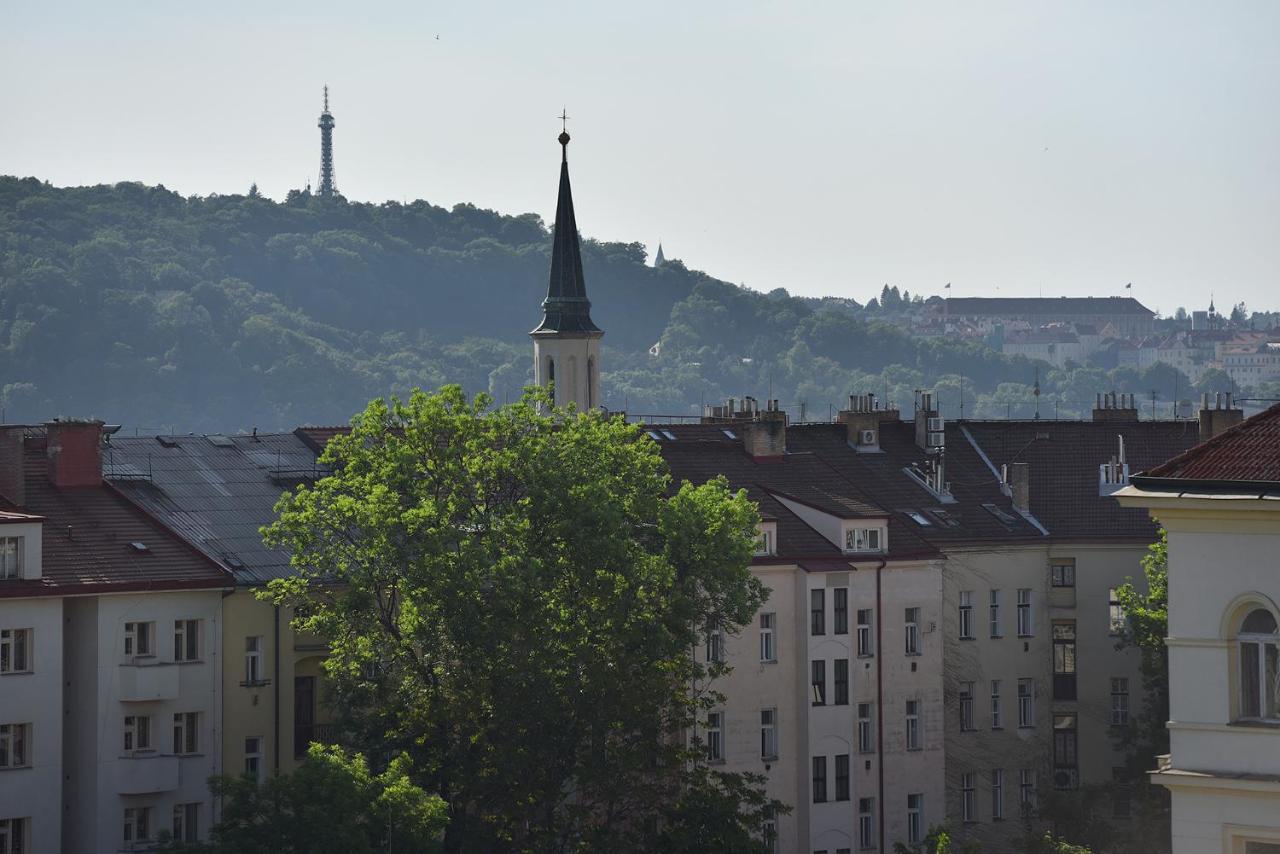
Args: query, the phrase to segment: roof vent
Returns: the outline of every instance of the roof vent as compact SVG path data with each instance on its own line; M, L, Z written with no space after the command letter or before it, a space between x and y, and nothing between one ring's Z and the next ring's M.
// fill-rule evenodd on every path
M129 543L129 547L134 551L138 553L147 554L151 552L150 548L143 542L139 541L133 541Z

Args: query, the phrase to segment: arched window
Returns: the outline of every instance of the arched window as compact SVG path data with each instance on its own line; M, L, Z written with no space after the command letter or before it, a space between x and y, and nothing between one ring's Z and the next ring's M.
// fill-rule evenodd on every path
M551 393L552 402L554 405L555 399L555 368L554 359L549 357L547 363L547 385Z
M1266 608L1257 608L1247 614L1241 624L1238 637L1241 695L1240 718L1247 719L1280 721L1280 637L1275 616Z
M593 388L595 370L594 357L588 357L587 364L587 405L588 409L594 408L595 404L594 397L594 386Z

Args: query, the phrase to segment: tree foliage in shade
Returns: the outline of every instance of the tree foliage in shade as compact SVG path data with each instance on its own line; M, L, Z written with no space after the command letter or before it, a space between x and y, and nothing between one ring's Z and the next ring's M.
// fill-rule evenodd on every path
M743 851L755 850L765 811L785 808L763 797L761 777L713 772L692 732L719 698L710 684L726 665L697 663L691 653L713 626L734 633L754 617L766 591L748 570L759 518L754 505L719 479L702 485L672 484L656 445L621 419L552 409L540 391L495 409L483 394L469 400L456 385L432 393L414 392L406 402L376 400L330 443L322 459L334 474L282 497L266 540L291 551L297 576L272 585L277 600L308 605L299 628L320 634L333 650L326 667L333 705L352 739L372 750L411 757L417 783L449 803L445 851L623 852L695 845L709 833Z
M372 774L362 754L352 754L332 746L312 745L308 755L292 774L271 777L262 784L250 777L215 776L210 782L212 792L222 803L221 819L211 830L208 843L168 842L161 850L185 854L371 854L388 851L427 854L437 851L447 818L445 805L439 797L428 793L410 781L408 763L403 757L393 760L381 774Z

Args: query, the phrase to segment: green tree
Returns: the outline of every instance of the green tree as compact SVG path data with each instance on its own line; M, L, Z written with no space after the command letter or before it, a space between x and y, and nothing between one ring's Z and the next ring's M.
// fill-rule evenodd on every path
M214 795L222 800L222 819L211 829L208 843L188 844L172 841L162 850L192 854L369 854L400 851L427 854L437 850L447 816L445 804L439 797L428 793L410 781L408 760L397 757L380 776L371 773L363 755L316 744L293 773L272 777L262 784L249 777L214 777L209 784Z
M766 811L785 808L762 797L762 778L711 773L700 740L685 737L720 699L710 684L727 669L723 663L698 664L689 653L713 628L732 634L753 618L766 593L748 570L759 514L744 493L731 494L722 478L697 486L672 484L657 446L622 419L552 410L544 393L530 390L519 402L495 408L484 394L469 401L456 385L432 394L415 391L407 402L377 400L353 420L351 433L331 441L322 459L334 474L282 498L266 539L291 551L297 576L272 585L275 597L311 608L298 627L325 637L332 651L326 665L333 703L358 743L413 758L416 782L446 799L450 816L445 851L638 851L659 849L658 835L695 839L700 831L669 826L673 818L695 829L721 824L718 837L745 840L758 833Z

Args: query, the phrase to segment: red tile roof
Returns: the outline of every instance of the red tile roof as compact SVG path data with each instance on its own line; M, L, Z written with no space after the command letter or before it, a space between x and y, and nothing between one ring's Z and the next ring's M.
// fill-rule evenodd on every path
M0 510L11 513L25 512L43 517L42 540L42 575L41 579L0 582L0 598L121 591L226 588L233 587L232 576L104 482L102 486L58 489L49 481L42 440L28 441L24 456L26 502L21 508L0 498Z
M1154 478L1196 481L1218 481L1280 484L1280 403L1271 407L1212 438L1146 471L1140 476L1142 480Z

